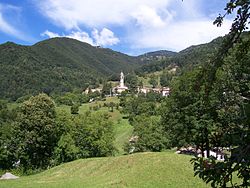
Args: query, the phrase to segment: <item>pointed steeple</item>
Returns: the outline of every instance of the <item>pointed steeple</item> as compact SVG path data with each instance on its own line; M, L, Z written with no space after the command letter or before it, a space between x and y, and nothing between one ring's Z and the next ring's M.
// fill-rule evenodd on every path
M124 76L123 72L121 72L120 77L120 87L124 87Z

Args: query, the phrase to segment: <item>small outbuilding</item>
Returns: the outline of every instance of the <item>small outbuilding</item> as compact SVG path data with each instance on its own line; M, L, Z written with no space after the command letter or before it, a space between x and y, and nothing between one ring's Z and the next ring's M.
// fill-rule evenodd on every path
M8 172L4 174L0 177L0 180L5 180L14 179L18 179L19 177L12 174Z

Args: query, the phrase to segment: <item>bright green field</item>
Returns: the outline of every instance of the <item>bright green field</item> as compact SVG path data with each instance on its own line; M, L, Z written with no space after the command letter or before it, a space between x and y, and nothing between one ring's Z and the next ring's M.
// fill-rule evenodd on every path
M160 187L164 188L168 187L179 188L195 188L210 187L205 184L199 179L193 177L192 166L189 161L191 156L180 155L170 152L163 152L159 153L142 153L124 156L104 158L99 158L83 159L64 164L41 173L40 174L24 177L17 180L4 180L0 181L0 188L53 188L60 187L64 188L93 187L139 187L137 188L146 187L155 188Z
M116 97L108 97L107 96L106 101L95 101L90 103L86 103L82 104L79 108L79 114L81 114L91 109L90 108L90 107L99 106L99 105L103 107L99 110L106 111L108 112L108 108L104 108L103 105L105 103L111 103L109 102L119 103L119 99ZM63 110L67 112L68 113L70 113L70 106L64 105L59 105L61 106L57 106L56 109L57 111L61 111Z
M115 147L116 147L118 151L118 155L124 154L123 147L126 142L128 142L129 138L132 136L133 128L130 124L129 124L127 119L123 119L119 121L115 124Z

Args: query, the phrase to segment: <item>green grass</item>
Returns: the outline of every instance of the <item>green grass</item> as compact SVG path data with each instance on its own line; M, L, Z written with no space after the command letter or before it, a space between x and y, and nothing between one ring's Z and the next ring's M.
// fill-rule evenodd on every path
M99 158L83 159L64 164L43 172L39 174L23 177L17 180L4 180L0 181L0 188L7 188L49 188L62 187L60 188L97 187L140 187L150 187L154 188L161 187L169 187L178 188L182 187L189 188L195 188L210 187L199 179L194 177L193 176L192 166L189 161L191 156L179 155L172 152L162 152L160 153L143 153L124 156L115 157Z
M22 103L11 102L13 103L8 103L7 106L9 110L12 110L20 106L21 104Z
M90 110L91 107L98 106L100 105L102 108L99 110L106 111L108 112L108 108L103 108L104 103L111 103L109 102L119 103L119 99L116 97L108 97L107 96L106 101L95 101L90 103L86 103L82 104L79 108L79 114L82 114L87 111ZM61 106L57 106L56 109L58 111L67 111L65 112L70 113L70 106L64 105L59 105Z
M133 128L129 123L127 119L122 119L116 123L115 126L115 147L116 147L118 151L118 155L120 155L124 154L124 152L123 147L126 142L128 142L129 138L132 136Z

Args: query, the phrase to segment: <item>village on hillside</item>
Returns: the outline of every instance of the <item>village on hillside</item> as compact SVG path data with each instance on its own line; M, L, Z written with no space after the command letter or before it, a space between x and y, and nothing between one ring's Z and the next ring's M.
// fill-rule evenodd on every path
M209 1L189 0L156 0L93 1L65 0L2 0L0 4L0 153L0 188L108 188L112 187L153 188L250 188L250 29L250 0L213 0Z
M159 87L155 88L151 87L139 87L138 85L136 92L137 90L137 94L145 94L145 95L149 93L150 92L152 92L157 93L162 95L160 96L166 97L170 95L170 88L168 87ZM119 85L116 86L111 89L109 95L105 95L108 97L109 96L115 96L119 95L123 92L129 91L129 89L125 84L125 77L123 72L120 73L120 78ZM90 89L92 88L88 88L82 93L88 94L92 92L92 93L96 92L101 93L103 88L96 88Z

